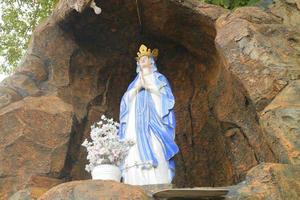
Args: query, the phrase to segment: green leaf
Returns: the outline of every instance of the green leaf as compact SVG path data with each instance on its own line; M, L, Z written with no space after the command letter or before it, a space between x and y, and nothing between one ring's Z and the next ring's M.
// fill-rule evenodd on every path
M17 67L20 60L26 51L29 40L34 29L41 21L49 16L58 0L49 1L47 0L40 0L36 1L28 0L2 0L1 4L2 8L1 18L0 25L0 66L0 72L5 73L10 73L14 71Z

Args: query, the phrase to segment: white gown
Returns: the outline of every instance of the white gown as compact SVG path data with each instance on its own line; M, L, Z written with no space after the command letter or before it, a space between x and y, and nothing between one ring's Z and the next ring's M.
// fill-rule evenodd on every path
M168 161L164 159L164 154L161 141L150 129L151 133L151 139L153 150L158 161L158 165L156 168L152 167L149 169L142 169L141 166L142 162L140 158L137 143L131 148L127 157L124 162L124 169L122 172L123 182L128 184L137 185L162 184L171 183L171 172L168 166ZM126 133L125 137L134 140L136 143L135 120L135 107L136 97L133 91L130 95L131 99L130 101L127 125L125 133ZM155 103L155 107L161 117L161 95L157 94L151 92L151 96ZM151 84L153 86L157 88L154 83L155 79L153 73L148 73L150 74L144 75L144 79L147 85Z

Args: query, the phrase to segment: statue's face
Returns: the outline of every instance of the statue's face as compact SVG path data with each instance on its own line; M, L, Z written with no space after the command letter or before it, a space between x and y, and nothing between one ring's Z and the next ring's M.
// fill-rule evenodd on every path
M150 64L150 58L147 56L143 56L139 59L139 63L143 69L145 67L150 67L151 65L150 66L151 62Z

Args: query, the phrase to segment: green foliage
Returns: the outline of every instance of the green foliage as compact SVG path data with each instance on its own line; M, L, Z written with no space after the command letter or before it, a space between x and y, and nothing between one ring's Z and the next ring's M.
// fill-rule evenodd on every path
M258 2L260 1L258 0L201 0L201 1L206 3L218 5L228 9L232 9L243 6L250 6L254 5Z
M0 30L0 73L10 74L15 70L21 58L26 51L28 44L30 38L35 26L48 16L52 11L55 5L56 1L42 0L1 0L0 7L1 5Z

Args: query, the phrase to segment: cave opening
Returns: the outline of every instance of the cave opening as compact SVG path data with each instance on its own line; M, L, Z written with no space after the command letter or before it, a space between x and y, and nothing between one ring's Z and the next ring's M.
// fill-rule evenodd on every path
M158 70L167 77L171 85L175 99L176 133L176 142L181 150L176 157L176 174L174 180L174 184L179 187L206 186L224 186L234 184L243 180L247 170L256 165L267 156L268 152L263 150L258 153L253 149L262 148L259 142L256 147L254 140L259 140L259 137L249 138L247 132L259 132L256 120L256 114L254 106L248 101L247 93L239 81L226 70L226 61L218 49L214 41L216 34L214 23L203 15L174 1L155 2L146 0L141 2L143 32L141 32L137 15L135 1L115 0L113 1L96 1L101 7L103 11L100 15L96 15L90 7L80 13L73 11L60 25L63 31L76 42L77 46L70 59L70 87L59 90L63 99L66 90L71 91L72 103L76 105L78 121L77 136L71 143L76 144L69 151L69 158L66 170L73 179L86 179L90 178L84 170L86 162L86 155L83 149L79 149L78 143L89 136L89 126L94 120L99 120L102 112L118 120L119 113L119 105L121 97L136 74L136 64L134 58L141 43L151 48L159 48L159 54L157 64ZM86 112L82 112L82 107L86 108ZM241 125L240 120L245 121ZM242 126L247 126L246 130Z

